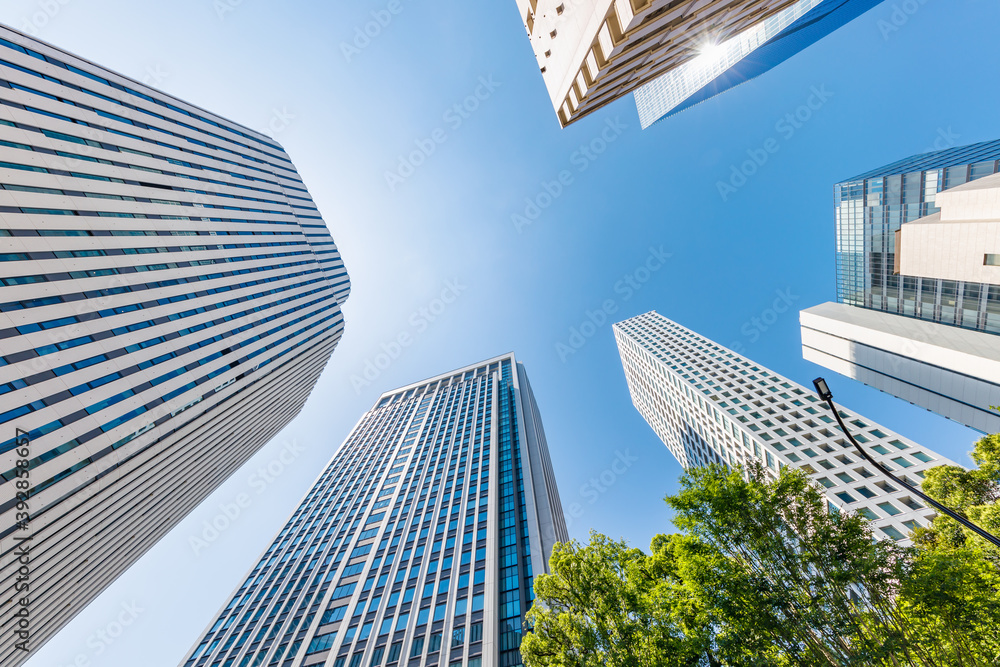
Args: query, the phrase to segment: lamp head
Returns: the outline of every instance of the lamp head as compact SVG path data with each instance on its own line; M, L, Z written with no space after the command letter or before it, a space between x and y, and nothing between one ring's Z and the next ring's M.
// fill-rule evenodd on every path
M832 399L832 394L825 380L822 377L814 379L813 383L820 398L824 401L828 401Z

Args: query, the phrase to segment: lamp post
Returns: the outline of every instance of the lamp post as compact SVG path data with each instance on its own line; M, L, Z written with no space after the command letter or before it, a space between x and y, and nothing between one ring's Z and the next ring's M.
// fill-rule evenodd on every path
M996 547L1000 548L1000 539L925 494L893 474L864 450L851 434L840 415L834 403L832 394L824 378L818 378L812 381L820 398L828 404L841 429L860 454L874 467L887 477L910 491L941 512L954 519L967 528L985 539Z

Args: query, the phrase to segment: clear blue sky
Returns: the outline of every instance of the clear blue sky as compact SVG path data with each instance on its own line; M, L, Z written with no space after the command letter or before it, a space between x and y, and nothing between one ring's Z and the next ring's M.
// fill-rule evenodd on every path
M277 135L298 167L339 244L354 283L344 338L302 415L39 652L29 667L64 667L82 655L94 667L175 666L253 564L358 418L383 391L514 349L526 366L540 405L563 503L582 502L586 513L571 526L572 536L585 539L590 527L647 547L652 535L672 529L662 497L675 489L680 468L631 405L609 324L603 324L579 351L562 361L556 347L608 298L616 301L616 320L653 309L725 345L742 343L746 355L806 385L821 370L801 359L796 309L834 299L833 183L932 146L943 132L964 144L997 137L1000 5L992 0L912 0L889 33L895 5L889 0L758 80L642 132L630 97L560 131L513 1L431 3L399 0L402 8L370 43L348 59L342 49L388 0L340 2L252 0L4 0L0 21L19 29L34 18L40 38L254 128L288 123ZM975 433L841 377L830 378L838 401L967 465ZM196 556L188 540L241 492L253 500L232 525ZM773 136L781 148L725 202L716 184ZM532 224L518 231L510 219L566 169L574 178ZM350 379L402 332L414 341L369 384L355 389ZM436 150L411 174L391 190L384 174L439 129ZM806 101L815 85L833 94L790 138L775 124ZM612 465L618 449L637 459L629 470L594 501L582 486ZM633 295L614 287L660 247L672 257ZM292 439L304 450L272 483L261 485L250 478ZM794 306L755 340L743 326L768 309L780 291L790 293ZM133 601L143 611L110 645L97 636ZM420 315L450 282L457 281L459 296L432 321ZM616 140L594 161L573 153L609 127ZM492 83L475 110L464 117L448 110L476 92L481 77Z

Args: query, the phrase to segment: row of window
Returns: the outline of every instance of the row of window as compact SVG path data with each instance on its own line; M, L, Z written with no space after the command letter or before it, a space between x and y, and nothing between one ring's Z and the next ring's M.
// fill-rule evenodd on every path
M0 45L17 52L22 53L95 81L120 91L133 95L150 103L162 106L182 115L187 116L254 142L266 145L279 152L284 153L280 145L267 139L246 134L236 128L220 124L206 117L143 93L135 89L83 70L54 57L45 55L27 47L17 44L6 39L0 38ZM188 125L173 119L166 119L172 123L228 141L240 144L232 138L214 134L207 130ZM34 75L68 86L73 85L34 71L28 71ZM93 94L104 99L109 99L104 96L79 87L81 91ZM249 148L254 148L253 144L241 144ZM136 107L136 109L145 113L149 112Z
M374 577L370 576L366 582L365 588L369 590L373 588L377 590L380 586L388 583L388 571L380 577L378 582L376 583ZM426 459L427 449L424 452L424 457L420 459L414 457L410 472L406 475L408 480L411 475L415 474L416 471ZM421 521L421 515L419 514L420 508L423 504L423 498L418 505L418 513L414 518L414 523L410 524L415 527L411 532L409 540L415 538L418 534L416 527ZM344 609L339 611L340 607L334 605L332 610L329 613L329 620L332 620L342 616L346 611L346 605L340 605L344 607ZM351 584L341 584L344 588L338 588L336 595L339 596L345 596L354 592ZM393 539L393 547L400 541L403 532L402 526L405 524L401 521L397 531L397 537ZM419 556L421 549L417 548L412 551L408 549L403 552L403 558L401 558L401 563L409 557L410 553L413 553ZM425 439L423 442L429 447L434 446L428 441L434 437L434 433L425 434ZM413 571L413 568L402 568L401 565L399 571L403 576L403 580L405 581L406 574ZM363 545L357 553L357 556L363 557L370 552L370 549L365 549ZM433 473L429 473L425 481L425 494L427 493L429 484L432 480ZM428 507L427 511L423 516L424 519L430 519L432 515L430 507L434 506L432 502ZM342 510L337 516L338 520L350 521L350 515L345 520L343 512ZM481 603L477 597L473 596L472 606L475 607ZM355 631L366 635L363 624L359 628L355 627ZM428 609L420 614L418 614L418 618L423 615L428 615L432 612L429 606ZM433 470L435 458L433 458L429 467L424 470L426 471ZM448 538L446 549L452 546L454 538ZM447 452L442 451L438 452L443 460L447 456ZM392 470L396 473L398 473L402 470L402 466L398 466ZM400 487L400 502L403 500L402 496L404 493L404 487ZM439 611L435 611L436 616L442 614L444 610L442 607ZM387 536L383 542L382 546L380 546L380 550L385 546L388 540ZM386 528L386 534L388 535L388 531L393 527L391 523ZM442 570L450 569L450 558L444 569ZM462 577L467 577L467 575L460 575L459 581L461 586L462 581ZM366 533L366 538L371 537L370 529ZM368 496L371 497L375 490L368 491ZM388 479L392 478L388 474L385 479L385 483L388 483ZM421 539L427 534L420 530ZM476 555L485 558L485 553L483 552ZM393 513L394 517L399 510L399 505L397 505L397 509ZM441 586L441 583L433 584L432 582L431 586ZM336 513L338 507L334 506L333 513ZM392 600L392 596L390 596L390 604L395 604ZM353 544L357 544L360 540L360 535L358 540ZM406 510L404 509L402 514L406 515ZM411 491L409 497L412 497L413 492ZM372 563L373 570L376 563ZM369 603L369 607L370 609L373 603ZM448 494L443 497L447 500ZM381 625L385 625L384 619ZM441 528L443 528L445 524L442 524ZM352 582L352 583L356 586L356 582ZM379 596L379 602L381 602L381 598ZM363 612L363 608L358 610ZM408 437L413 435L411 432ZM364 491L359 491L360 493L364 493ZM379 501L383 503L388 501ZM382 563L379 559L378 563ZM371 632L370 628L367 632ZM352 639L355 639L352 634ZM441 426L445 425L443 422ZM431 498L433 502L433 495ZM435 549L440 548L436 546ZM340 502L336 505L339 506ZM399 461L395 462L399 464ZM396 578L399 578L398 574ZM403 460L405 463L405 458ZM381 503L376 503L377 505Z

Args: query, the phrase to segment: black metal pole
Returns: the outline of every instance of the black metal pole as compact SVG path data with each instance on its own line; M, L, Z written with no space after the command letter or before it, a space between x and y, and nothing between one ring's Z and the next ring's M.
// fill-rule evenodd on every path
M950 517L996 546L1000 549L1000 539L988 532L969 520L956 513L893 474L864 450L851 434L841 417L833 401L832 393L823 378L814 379L814 385L820 398L828 404L841 429L860 454L871 464L884 475L910 491L938 510Z

